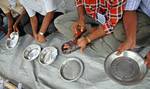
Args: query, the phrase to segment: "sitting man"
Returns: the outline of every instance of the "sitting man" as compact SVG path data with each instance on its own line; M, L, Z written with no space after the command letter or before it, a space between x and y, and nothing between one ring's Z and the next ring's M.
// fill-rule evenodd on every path
M77 12L71 12L62 16L58 17L55 21L55 25L56 27L60 32L60 33L64 34L65 37L69 39L73 39L77 37L77 40L75 44L79 46L82 52L86 48L87 44L91 43L95 40L96 40L92 46L94 47L95 45L95 48L91 49L91 51L89 52L96 54L107 55L105 49L103 52L102 49L104 48L108 48L107 44L105 41L103 45L102 43L103 39L98 39L101 38L106 37L110 35L113 31L114 27L117 25L118 21L122 18L123 12L125 6L126 0L75 0L76 2L77 9L78 13L77 15ZM70 42L70 44L66 44L62 47L64 47L64 49L69 48L77 48L75 47L69 47L69 45L73 43ZM79 35L84 32L85 32L84 36L78 37L76 36ZM84 31L87 30L86 32ZM72 31L71 29L72 27ZM80 28L80 32L79 30ZM73 50L75 49L71 49ZM108 50L110 50L109 48ZM90 25L92 26L89 26Z
M150 46L150 0L127 0L127 2L125 10L123 17L124 28L125 32L126 38L120 45L117 50L120 52L118 53L120 53L126 50L135 48L136 46L137 45ZM149 52L146 58L146 62L149 68L150 68L150 52ZM119 40L119 37L122 38L121 36L118 36L118 38ZM119 32L122 33L124 32Z
M14 31L20 32L19 33L20 35L24 35L26 33L23 31L23 27L26 23L27 25L28 19L29 18L25 10L21 4L20 5L19 0L1 0L0 7L7 17L8 19L8 28L7 37L9 37L10 33Z
M137 45L141 45L150 46L149 42L146 40L150 40L150 29L149 31L150 25L150 17L149 19L150 13L150 1L147 2L147 0L127 0L127 4L125 10L125 12L123 16L123 24L122 21L119 22L114 29L114 32L111 34L101 38L94 42L93 47L91 50L90 46L86 49L90 49L86 52L90 55L90 53L92 57L94 54L94 57L99 56L97 57L102 57L106 58L110 53L116 50L118 51L118 54L126 50L135 48L136 44L136 39L137 41ZM74 13L69 13L65 15L67 16L62 16L55 20L55 24L58 29L62 33L67 37L69 38L69 39L73 37L73 34L71 30L65 30L72 27L68 26L74 23L72 22L77 20L76 19L79 17L75 16L74 17ZM149 52L146 58L146 62L150 68L150 52ZM139 9L140 12L136 12L136 11L139 7L140 11ZM86 45L82 46L84 47L81 46L81 48L85 48ZM87 41L91 41L92 40L88 38ZM95 36L98 36L98 31L96 35L95 33ZM83 11L78 7L78 11L79 10ZM84 4L84 5L89 6L88 4ZM93 9L88 9L88 11L92 10ZM83 44L87 43L88 42L83 42ZM83 16L80 14L79 12L79 16ZM84 18L86 22L88 20ZM82 0L78 0L78 2L80 1ZM87 36L90 37L90 36L91 35ZM83 18L78 18L81 19ZM123 27L124 24L124 29ZM81 3L80 5L82 5ZM83 12L82 14L84 14ZM70 20L69 18L70 16ZM82 24L81 22L80 24ZM124 31L125 29L125 33ZM94 11L93 12L94 14ZM91 13L92 15L92 12ZM94 21L93 22L94 24ZM136 33L137 32L139 33Z
M37 41L41 43L45 42L46 41L45 36L44 36L46 32L51 33L55 31L56 30L53 23L54 18L55 18L62 13L55 13L55 10L58 8L56 7L57 5L56 1L58 0L20 0L21 4L23 5L27 12L30 17L30 20L31 24L26 25L25 29L24 27L25 32L31 34L34 38Z

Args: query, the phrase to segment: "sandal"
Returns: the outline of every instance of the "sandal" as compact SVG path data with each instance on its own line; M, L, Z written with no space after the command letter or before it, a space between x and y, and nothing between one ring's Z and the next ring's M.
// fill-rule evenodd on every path
M72 41L73 40L69 41L63 44L61 48L63 54L70 54L72 52L77 50L78 48L79 50L79 46L76 44L76 40Z
M88 30L85 30L87 29L81 30L81 26L79 25L78 24L77 33L76 32L74 36L75 38L75 39L67 42L62 45L61 49L63 54L69 54L74 51L75 51L80 48L76 43L77 43L77 39L81 37L83 34L84 33Z

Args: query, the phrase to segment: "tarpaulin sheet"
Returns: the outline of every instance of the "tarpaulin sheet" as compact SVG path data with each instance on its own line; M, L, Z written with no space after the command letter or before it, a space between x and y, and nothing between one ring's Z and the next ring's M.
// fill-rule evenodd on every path
M76 51L68 55L65 55L61 53L60 49L61 45L65 42L65 40L61 34L57 33L53 33L47 37L47 42L42 44L40 44L42 48L49 46L54 46L59 49L59 55L54 63L50 65L46 66L41 65L38 61L38 59L35 60L30 62L25 60L23 57L23 50L29 45L35 43L37 44L31 36L27 35L24 35L26 36L20 38L19 41L18 45L14 48L10 50L7 50L5 46L6 41L5 43L6 38L3 38L0 42L0 75L12 80L23 83L24 88L27 89L150 89L150 73L148 73L142 82L138 84L130 86L124 86L117 83L111 80L106 74L104 70L104 60L106 60L102 57L91 57L85 54L81 54L79 50ZM83 76L78 80L74 82L69 82L65 81L61 78L59 70L62 63L70 57L77 57L81 59L83 61L85 68Z

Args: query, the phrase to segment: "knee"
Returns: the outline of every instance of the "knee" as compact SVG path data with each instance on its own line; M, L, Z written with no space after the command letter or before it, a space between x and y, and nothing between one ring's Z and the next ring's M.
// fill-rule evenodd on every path
M58 31L61 27L62 29L63 21L63 15L62 15L58 17L54 20L54 24Z

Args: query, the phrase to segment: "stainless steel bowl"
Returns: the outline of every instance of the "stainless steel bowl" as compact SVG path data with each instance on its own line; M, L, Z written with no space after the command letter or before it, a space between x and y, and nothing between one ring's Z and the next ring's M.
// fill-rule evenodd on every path
M68 58L67 60L63 62L60 68L60 74L63 79L67 81L72 82L77 80L83 75L84 69L84 65L82 61L80 59L76 58Z
M31 61L36 59L39 55L41 51L41 47L39 45L35 44L32 44L27 47L25 49L23 53L24 60L25 58L27 61Z
M6 48L10 49L15 47L17 45L19 38L19 33L17 32L13 32L11 33L9 38L7 38L6 43Z
M58 52L57 48L56 48L52 46L51 47L47 47L42 50L39 56L39 62L43 65L47 65L52 64L55 60L58 54Z
M104 64L105 70L105 71L110 78L115 81L123 85L131 85L139 83L144 77L147 72L147 67L145 63L144 65L144 59L137 53L133 51L125 51L120 54L121 55L117 55L116 56L117 52L114 52L109 55L106 59Z

